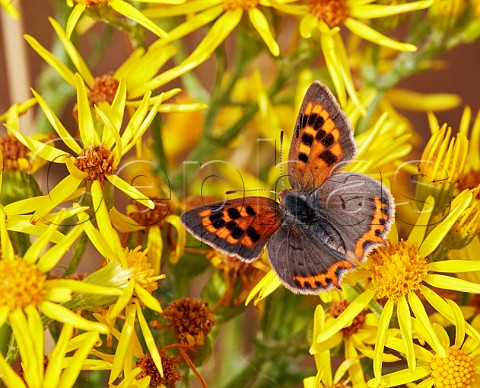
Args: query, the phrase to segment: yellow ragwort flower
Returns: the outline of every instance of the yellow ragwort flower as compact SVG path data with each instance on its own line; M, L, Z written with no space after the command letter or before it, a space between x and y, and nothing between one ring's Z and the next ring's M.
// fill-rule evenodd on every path
M480 336L465 335L468 329L460 309L453 301L445 302L455 322L454 344L451 344L450 336L444 328L438 325L428 333L422 330L417 331L421 341L413 346L414 355L418 361L418 367L413 371L409 369L404 369L382 376L381 381L376 377L368 382L368 387L391 387L404 386L410 383L421 381L417 386L425 388L438 387L461 388L476 388L480 382ZM390 337L386 343L388 347L402 354L406 353L405 345L401 339ZM418 319L414 319L412 324L416 326ZM424 343L428 344L431 350L425 347Z
M6 362L0 353L0 374L2 377L2 381L8 388L47 387L63 387L68 388L74 386L80 373L84 368L84 363L89 353L99 341L99 333L95 331L90 331L74 336L74 327L69 323L65 323L62 327L62 329L54 348L47 357L43 358L43 349L40 349L39 344L43 345L43 341L39 341L40 337L35 338L34 344L37 346L36 353L38 363L34 367L27 364L34 359L33 353L28 360L22 359L22 369L23 375L21 378ZM35 374L32 369L36 369Z
M120 277L124 278L127 273L128 285L122 289L122 294L117 300L114 305L110 306L106 319L113 327L116 320L124 310L132 317L125 322L123 329L128 337L125 341L118 345L112 364L110 379L110 384L124 371L125 359L130 357L131 351L129 344L133 329L137 319L149 352L152 357L157 368L161 372L161 358L148 324L143 313L144 306L158 313L163 312L160 303L152 294L158 287L157 282L166 276L156 273L148 259L146 250L142 251L140 246L132 250L122 247L117 233L113 228L110 222L105 201L94 202L98 229L94 227L90 221L85 222L85 231L92 243L108 263L113 261L116 265L110 267L110 276L112 280ZM104 279L108 274L103 274ZM108 285L112 281L107 281Z
M416 46L396 41L378 32L364 21L410 12L426 8L432 4L432 0L411 2L407 3L387 5L373 4L374 0L309 0L308 7L305 11L300 24L300 33L305 38L309 38L313 35L314 31L319 32L321 47L329 73L332 79L341 106L346 104L346 92L354 100L355 104L361 107L354 85L347 54L343 40L340 34L341 29L345 26L353 33L366 40L398 51L416 51Z
M332 369L332 361L330 347L324 348L316 346L315 339L325 329L327 320L325 311L321 305L318 305L314 314L313 343L310 353L314 355L317 371L316 375L304 379L304 388L319 388L342 387L347 387L366 388L365 378L358 354L352 342L345 343L345 351L346 357L337 368L334 375Z
M134 386L146 388L152 386L159 386L163 384L167 386L181 380L181 375L177 372L177 368L180 358L168 356L162 348L159 352L162 367L159 371L151 353L144 353L142 346L135 329L135 306L131 305L126 307L125 312L125 320L121 331L103 315L95 312L94 316L101 322L108 326L113 336L117 339L116 354L113 355L94 349L90 352L96 359L88 359L84 364L84 369L99 370L111 370L114 360L120 360L123 364L123 377L118 384L111 383L109 386L114 387L134 387ZM122 354L122 358L118 357L117 354ZM167 348L175 346L169 345Z
M414 332L411 322L410 309L414 313L419 326L428 333L434 330L418 294L422 294L429 304L449 321L453 322L451 311L445 307L447 302L428 286L469 293L480 293L480 285L463 280L453 276L443 275L462 272L480 271L480 263L464 260L428 262L429 256L439 247L454 223L470 203L472 195L470 191L465 191L452 201L451 212L426 235L434 203L433 197L429 197L408 239L399 241L395 231L390 232L388 245L374 248L362 270L346 275L345 281L349 283L354 279L358 281L366 280L365 291L352 301L349 305L316 339L318 346L327 341L336 333L349 325L356 316L367 307L372 299L385 301L379 320L374 355L374 375L379 380L381 376L383 352L391 319L395 306L401 335L406 347L406 357L410 370L414 371L416 366L413 338ZM470 334L475 332L467 323L467 330Z
M161 18L188 15L188 20L167 33L171 39L178 39L216 20L205 37L192 54L191 58L202 58L202 62L210 56L215 50L230 34L239 24L244 13L248 14L249 19L252 24L273 55L278 56L280 52L279 46L272 34L268 20L262 11L262 7L269 7L288 14L297 14L300 8L288 0L278 0L274 1L264 0L192 0L180 5L176 5L169 7L152 7L144 11L145 15L154 18Z
M315 329L319 325L324 328L340 315L350 305L347 301L348 293L344 292L337 292L332 294L333 300L326 312L321 305L317 306L314 316L314 333L312 345L310 349L310 354L316 356L325 351L333 349L340 345L343 349L344 355L344 359L348 368L350 379L354 387L366 387L360 362L360 358L365 356L373 360L374 356L374 349L379 320L377 315L367 310L363 310L353 319L352 323L331 337L328 341L318 344L315 339L318 337L314 334L321 332ZM400 359L392 354L383 354L383 362L394 362Z
M97 115L102 122L95 121L88 102L87 93L83 79L77 73L76 77L78 113L78 129L81 139L74 139L45 101L39 94L33 92L47 118L61 140L70 148L74 156L28 137L10 127L9 129L13 135L39 157L52 162L65 164L70 174L59 183L46 195L37 200L37 209L31 220L34 222L43 217L53 208L68 199L75 198L84 193L85 189L77 189L83 184L90 188L92 195L92 200L96 205L104 199L102 190L107 181L134 199L153 209L154 204L137 189L119 177L116 172L123 156L138 143L153 120L162 101L161 95L150 109L150 93L146 94L142 101L122 131L123 117L125 112L126 94L126 84L121 81L111 106L106 110L96 106L95 108ZM101 130L96 129L101 123Z
M418 177L416 187L416 198L419 208L425 203L426 198L430 195L434 195L436 206L434 210L434 215L442 212L449 205L454 194L454 191L463 176L468 154L468 139L464 131L459 132L456 137L452 137L452 129L445 124L440 128L432 129L432 135L424 149L418 165Z
M46 163L40 158L34 158L30 150L20 143L11 135L8 132L0 137L0 148L3 155L3 169L7 170L18 171L30 174L34 174L39 168ZM8 126L20 131L20 116L25 113L36 104L36 98L32 98L24 102L13 104L6 112L0 115L0 123L4 123ZM38 140L44 142L48 141L49 137L42 134L35 134L34 137Z
M150 198L155 204L155 209L149 209L140 203L127 205L127 216L112 208L109 213L112 223L119 232L125 233L127 240L132 234L136 234L138 246L142 243L144 235L146 236L149 260L156 274L160 273L161 258L163 249L163 238L161 234L161 229L163 225L168 224L174 227L177 233L177 242L175 251L171 252L170 259L171 263L176 263L183 254L186 236L185 230L181 225L180 220L178 215L171 214L170 200Z
M106 333L107 329L103 324L89 321L65 307L61 304L70 301L73 293L83 293L118 297L122 292L115 288L98 286L71 279L49 279L47 275L52 268L62 259L65 253L84 230L85 213L79 215L79 223L71 229L61 242L46 249L52 235L68 213L60 212L45 232L27 250L21 259L15 253L6 228L6 215L0 207L0 230L1 248L0 271L0 327L7 323L12 330L22 361L25 382L30 386L42 386L41 382L44 378L44 327L42 321L42 315L54 320L71 325L76 328L97 333ZM2 355L0 355L0 369L14 379L13 375L9 372ZM11 386L19 386L13 384L17 380L12 380ZM93 337L97 339L98 334Z
M164 39L168 39L168 34L156 24L142 13L139 9L130 3L130 1L120 0L67 0L67 3L70 7L74 7L67 21L67 30L69 38L82 15L87 14L90 7L105 13L111 12L111 9L124 17L137 23L158 36ZM139 2L160 4L181 4L186 0L139 0Z
M156 40L148 49L138 48L134 50L120 67L113 72L94 77L80 54L58 22L50 18L51 23L59 39L76 69L87 85L88 95L88 100L91 105L111 104L116 94L121 80L125 81L127 93L127 106L136 106L140 103L139 99L149 92L153 93L158 88L196 67L197 63L191 60L186 61L159 74L160 69L176 54L176 48L164 40ZM75 88L77 87L76 77L74 73L52 53L42 46L34 37L26 34L25 38L32 47L64 80ZM178 105L172 104L164 104L159 110L164 112L191 111L206 109L204 104L187 103ZM163 94L165 100L178 93L180 89L174 89ZM154 103L159 96L150 98L150 104Z

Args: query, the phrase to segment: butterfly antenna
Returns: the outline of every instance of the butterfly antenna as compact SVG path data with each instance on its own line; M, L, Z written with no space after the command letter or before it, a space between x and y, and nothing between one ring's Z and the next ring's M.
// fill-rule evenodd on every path
M273 190L257 188L259 189L255 189L237 190L230 190L225 192L226 195L234 194L239 192L243 193L255 191L260 192L267 192L275 194L277 193Z
M285 186L283 178L283 142L284 132L283 129L280 133L280 148L279 152L280 164L280 177L282 177L281 184L282 182L282 189L285 189Z

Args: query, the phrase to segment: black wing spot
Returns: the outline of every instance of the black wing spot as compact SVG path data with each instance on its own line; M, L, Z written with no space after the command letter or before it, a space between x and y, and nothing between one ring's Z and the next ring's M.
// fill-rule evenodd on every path
M311 147L313 143L314 139L313 135L307 133L303 133L305 134L302 134L301 140L303 144L309 147Z
M212 226L217 229L221 228L221 227L225 226L226 222L222 217L221 219L217 219L212 222Z
M236 222L234 221L230 221L224 224L226 228L230 231L233 231L238 226Z
M299 152L298 159L304 163L307 163L309 159L307 155L306 154L301 152L300 154Z
M375 235L378 237L380 237L382 235L382 231L380 229L376 229L375 231Z
M223 212L218 212L210 214L209 219L212 223L216 221L216 220L223 219Z
M381 224L382 225L386 225L386 220L382 218L379 220L380 225Z
M334 135L330 133L324 137L323 138L321 141L322 143L325 147L329 147L332 146L335 140Z
M312 289L312 285L307 281L305 281L303 285L303 288L308 289Z
M309 126L313 126L317 119L318 115L317 113L315 113L311 114L308 118L308 124Z
M254 227L250 226L249 226L246 231L247 236L248 236L253 243L257 243L260 240L261 236L256 230Z
M237 240L241 238L245 232L243 229L237 226L231 232L231 236L235 239Z
M322 139L326 136L326 132L323 130L319 130L316 134L315 139L318 141L322 141Z
M325 121L323 117L319 115L315 121L315 123L313 125L314 130L317 131L324 125Z
M329 167L336 163L338 159L336 155L334 155L331 151L327 149L317 156L324 161Z
M252 216L256 215L256 213L254 209L250 206L246 206L246 208L245 209L248 215Z
M240 218L241 218L241 215L238 209L232 207L227 209L228 216L233 220Z

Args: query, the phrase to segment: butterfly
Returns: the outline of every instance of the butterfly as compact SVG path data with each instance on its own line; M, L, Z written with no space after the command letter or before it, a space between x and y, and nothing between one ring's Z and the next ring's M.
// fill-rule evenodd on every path
M266 197L254 196L233 199L200 206L182 214L181 221L191 234L222 253L234 256L245 262L251 262L259 258L266 246L271 266L285 287L295 293L306 294L317 294L335 287L340 289L343 276L357 267L374 247L385 244L385 239L394 220L394 200L387 188L380 182L360 173L340 171L356 156L357 149L351 124L327 87L316 81L308 88L301 106L294 129L288 157L288 179L292 189L283 189L279 195L280 203Z

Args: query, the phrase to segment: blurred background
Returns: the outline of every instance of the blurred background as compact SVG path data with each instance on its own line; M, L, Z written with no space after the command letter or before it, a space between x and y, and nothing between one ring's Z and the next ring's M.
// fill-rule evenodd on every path
M31 49L23 38L24 33L32 35L46 47L51 49L53 38L53 30L47 18L53 15L52 2L30 0L22 1L18 0L14 3L19 10L24 19L20 23L10 18L4 11L0 12L0 113L5 111L12 103L26 100L31 97L29 87L41 88L39 76L48 65ZM470 105L474 114L480 109L480 40L473 44L458 46L439 58L443 61L441 70L428 72L416 75L402 82L397 86L421 93L451 93L458 94L462 99L462 104L455 109L436 113L440 123L447 122L455 130L458 125L464 105ZM114 69L123 62L130 50L126 41L120 33L114 33L110 38L114 44L107 44L108 50L98 61L94 71L94 75L100 75ZM426 115L422 112L410 112L403 112L419 133L428 133ZM197 71L204 72L206 84L212 73L207 63L199 67ZM92 47L80 46L80 50L86 59ZM196 40L196 35L192 34L191 39ZM66 2L62 1L64 7ZM23 129L28 132L28 128Z

